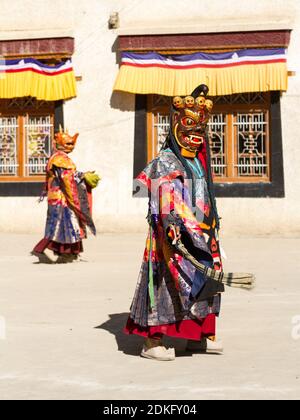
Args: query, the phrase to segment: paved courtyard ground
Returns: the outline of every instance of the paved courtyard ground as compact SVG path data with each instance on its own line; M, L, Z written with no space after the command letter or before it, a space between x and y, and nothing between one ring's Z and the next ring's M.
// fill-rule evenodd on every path
M184 340L175 340L178 358L173 362L158 362L140 358L141 338L124 336L122 330L127 318L141 260L145 238L143 234L100 235L85 242L85 262L66 265L41 265L28 252L40 238L36 235L0 234L0 399L223 399L300 399L300 239L261 238L243 239L224 238L223 243L227 256L225 267L230 270L255 272L257 277L257 288L251 292L228 288L223 296L222 313L218 323L219 337L224 341L225 353L221 356L184 353Z

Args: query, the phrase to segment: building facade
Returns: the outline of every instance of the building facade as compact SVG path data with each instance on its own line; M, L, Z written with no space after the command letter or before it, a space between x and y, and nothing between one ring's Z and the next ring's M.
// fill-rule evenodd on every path
M262 235L291 236L300 234L300 167L298 160L300 149L297 132L300 115L299 107L300 83L299 79L300 63L298 48L300 44L300 3L296 0L278 1L270 0L243 2L236 9L236 2L213 0L203 6L203 1L165 0L91 0L81 3L70 0L36 1L0 0L2 11L0 18L0 49L3 65L13 70L15 66L35 66L42 78L44 72L57 71L57 84L44 89L42 80L18 79L19 90L9 92L0 86L0 231L25 232L41 232L44 226L46 203L39 204L37 200L43 186L43 172L50 150L53 133L59 124L80 135L73 157L80 170L96 170L103 178L94 195L94 219L100 232L129 231L144 231L146 227L147 198L139 197L133 182L134 176L158 151L165 138L171 92L162 88L149 87L155 78L146 82L148 90L138 83L138 73L132 73L136 87L131 90L116 84L125 82L120 70L121 58L140 53L143 59L154 53L162 57L195 56L195 54L236 54L240 51L266 52L275 50L279 53L271 84L264 69L257 72L252 64L243 66L239 77L246 88L227 90L229 83L211 82L210 89L215 106L209 129L218 205L223 235ZM75 93L68 71L71 59L72 63ZM281 56L284 49L287 60L284 70ZM177 90L176 86L171 94L189 94ZM34 94L37 85L43 93ZM141 81L146 73L141 68ZM50 88L56 92L47 96ZM284 71L288 82L285 87ZM211 78L198 81L204 83Z

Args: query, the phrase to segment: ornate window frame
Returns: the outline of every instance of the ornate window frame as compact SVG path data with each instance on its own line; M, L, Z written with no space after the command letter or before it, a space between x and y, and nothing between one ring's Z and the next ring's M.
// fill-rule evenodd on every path
M43 104L39 103L32 98L22 99L15 99L7 100L9 106L5 107L2 115L15 114L22 118L22 114L28 113L29 117L33 117L36 115L46 115L50 110L52 115L51 117L52 131L58 131L59 124L63 125L63 101L55 101L54 103L50 104L46 102ZM11 197L34 196L38 196L41 194L45 180L45 176L41 175L40 176L6 177L0 177L0 196ZM28 104L26 109L26 103Z

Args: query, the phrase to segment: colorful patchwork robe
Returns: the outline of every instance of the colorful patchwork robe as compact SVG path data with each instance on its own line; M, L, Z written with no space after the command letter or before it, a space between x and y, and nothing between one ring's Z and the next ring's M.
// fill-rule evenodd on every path
M91 215L91 194L83 178L83 174L77 171L75 165L68 155L61 151L57 151L50 157L47 167L47 186L48 208L45 234L45 238L61 244L73 244L80 241L87 236L87 226L94 235L96 231Z
M210 314L218 314L220 310L220 293L203 300L197 299L206 282L204 276L172 246L168 237L168 229L171 224L179 226L181 234L181 238L191 254L204 264L218 270L222 268L215 218L213 214L206 179L206 166L202 157L198 162L203 170L202 175L194 173L196 208L192 208L190 193L191 187L185 170L182 164L170 148L160 152L159 156L150 163L137 179L141 184L147 188L149 195L149 232L137 286L131 307L130 321L141 327L148 327L175 323L195 318L203 320ZM189 312L193 304L193 315Z

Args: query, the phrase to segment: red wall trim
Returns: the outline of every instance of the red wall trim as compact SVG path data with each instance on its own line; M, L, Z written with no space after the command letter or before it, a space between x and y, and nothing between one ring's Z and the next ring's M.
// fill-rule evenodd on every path
M233 32L227 33L184 34L164 35L141 35L119 36L119 50L126 51L149 50L174 50L187 49L196 50L215 49L261 47L288 47L290 40L290 34L291 30L272 30L270 31Z
M70 37L64 37L60 38L34 39L12 40L4 41L0 41L0 55L6 57L29 56L46 55L48 54L53 55L57 55L72 56L74 49L74 39Z

